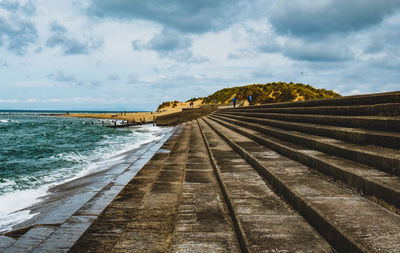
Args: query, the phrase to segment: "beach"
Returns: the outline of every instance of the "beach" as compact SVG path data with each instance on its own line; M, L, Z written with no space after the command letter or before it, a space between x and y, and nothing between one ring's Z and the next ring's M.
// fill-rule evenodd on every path
M114 120L132 121L137 122L144 121L145 123L149 123L153 121L153 118L170 114L182 111L182 109L187 108L191 108L190 102L186 102L182 103L177 103L175 107L174 105L164 107L159 110L151 112L125 112L123 111L115 113L116 112L110 113L76 113L72 112L67 114L57 114L56 116L68 117L89 118L99 119ZM193 102L193 108L198 108L201 104L201 100Z

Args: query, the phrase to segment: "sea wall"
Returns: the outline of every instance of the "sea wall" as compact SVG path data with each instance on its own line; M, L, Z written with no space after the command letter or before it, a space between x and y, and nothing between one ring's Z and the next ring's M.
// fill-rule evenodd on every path
M173 113L168 115L158 116L156 119L156 124L159 126L163 126L174 125L193 120L204 116L209 114L214 111L216 111L218 107L215 105L205 105L207 106L202 106L198 108L185 108L180 112Z

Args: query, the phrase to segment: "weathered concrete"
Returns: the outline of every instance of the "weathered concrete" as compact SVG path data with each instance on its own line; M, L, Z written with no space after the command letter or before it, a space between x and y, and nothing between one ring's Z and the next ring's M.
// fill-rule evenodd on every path
M400 103L400 91L396 91L394 92L381 93L371 94L357 95L334 98L327 98L310 100L293 102L274 103L245 107L242 109L267 108L272 108L295 107L304 107L327 106L353 106L368 105L390 103Z
M187 150L187 140L190 129L186 126L183 132L178 132L167 141L162 147L161 152L158 152L139 172L130 183L126 185L120 193L112 202L101 214L70 250L72 252L123 252L146 249L148 247L149 251L162 251L168 248L173 226L171 225L174 219L176 204L180 190L179 177L167 178L162 178L162 173L165 172L165 167L176 159L185 159ZM155 194L163 189L171 190L164 193L168 195ZM178 174L183 169L181 160L177 169ZM164 152L167 150L177 153L172 157L170 152ZM151 242L159 242L152 244Z
M203 122L199 122L210 147L211 153L215 160L216 171L218 173L236 216L246 244L247 249L251 252L279 252L296 251L300 252L304 251L313 252L331 252L332 250L328 243L322 239L300 215L293 210L273 192L271 188L249 164L244 160L226 143Z
M315 124L299 122L289 122L281 120L275 120L262 118L258 118L234 115L219 115L231 119L237 119L237 121L258 123L264 126L266 125L292 131L296 131L313 134L314 135L324 136L365 145L373 145L391 148L400 148L400 133L396 132L391 132L371 130L367 130L362 128L348 127L329 126L327 125Z
M217 109L217 106L213 105L205 105L198 108L184 108L182 111L165 115L159 116L156 119L156 124L159 126L175 125L178 124L185 122L191 121L193 120L209 114Z
M308 148L291 142L281 140L269 135L247 128L245 128L216 119L216 121L231 129L236 131L249 138L263 145L267 146L277 152L291 158L317 170L331 177L344 183L348 186L358 191L358 192L391 209L400 214L400 181L398 176L381 171L375 168L369 167L359 163L323 153L317 150Z
M276 113L268 113L241 111L221 111L220 114L225 115L247 116L248 117L273 119L287 121L296 122L300 122L315 123L321 125L341 126L348 127L353 127L374 130L390 131L399 132L400 130L400 116L393 117L377 116L346 116L326 115L304 114Z
M368 115L372 116L376 115L387 116L399 116L400 112L400 103L388 103L386 104L379 104L352 106L327 106L305 107L290 107L268 108L256 108L258 109L248 108L244 107L236 109L225 109L228 111L241 111L252 112L275 113L283 113L306 114L316 114L339 115L352 115L356 116L363 115Z
M390 148L385 149L380 147L382 145L394 148L400 146L400 133L392 134L389 133L385 134L376 133L376 138L370 138L372 134L367 130L357 129L331 128L328 130L333 132L338 136L344 136L343 131L346 135L354 137L349 138L353 142L339 140L338 137L334 138L330 137L321 136L317 130L314 132L300 128L292 129L296 131L285 130L284 123L280 129L277 124L273 127L258 122L254 123L247 122L246 118L223 117L217 115L213 116L224 121L263 133L285 140L300 144L323 152L359 162L396 175L400 175L400 157L398 151ZM369 144L377 144L379 147L360 145L360 141Z
M221 136L271 183L279 193L287 199L307 220L327 240L340 252L372 251L377 252L395 252L400 250L400 216L393 213L386 209L379 206L347 189L329 181L325 177L294 161L282 156L246 137L226 128L215 122L207 121Z
M192 124L192 133L190 139L190 144L183 185L174 232L171 252L239 252L239 246L233 225L222 194L217 181L207 153L206 147L202 139L197 121Z

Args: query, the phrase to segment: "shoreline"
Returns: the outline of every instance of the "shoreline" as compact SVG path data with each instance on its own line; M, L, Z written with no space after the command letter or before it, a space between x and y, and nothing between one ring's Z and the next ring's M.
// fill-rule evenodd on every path
M136 174L147 161L158 151L159 147L172 135L176 128L170 128L169 130L159 134L161 138L143 144L121 154L123 158L114 164L107 167L99 167L99 170L50 186L44 195L38 197L38 200L31 205L14 213L29 211L31 217L27 219L12 225L10 230L4 231L0 233L0 237L7 237L17 239L26 232L34 229L37 227L50 226L53 228L59 227L64 223L78 211L86 207L87 214L91 216L99 214L116 195Z
M103 112L97 113L76 113L72 112L68 114L52 114L48 116L68 117L87 118L110 120L120 120L127 121L131 122L132 120L135 122L149 123L153 122L153 119L161 116L165 116L171 114L183 111L184 109L193 108L198 108L203 105L199 102L195 102L192 108L190 105L190 101L173 106L168 106L164 107L159 110L155 111L143 112L126 112L122 111L118 113L112 112L114 113L106 113L108 112L102 113Z

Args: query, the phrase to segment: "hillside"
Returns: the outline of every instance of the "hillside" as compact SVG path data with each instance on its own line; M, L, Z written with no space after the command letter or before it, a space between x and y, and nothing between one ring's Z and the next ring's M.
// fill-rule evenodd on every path
M305 85L300 83L296 83L274 82L275 83L259 84L255 84L243 86L222 89L209 96L203 98L203 103L230 103L233 98L237 97L239 100L242 96L244 100L247 100L249 96L252 96L252 104L260 104L281 102L298 101L322 98L340 97L340 95L332 91L324 89L317 89L309 85Z
M182 107L189 107L189 102L194 102L195 107L201 103L204 104L210 104L215 103L220 104L231 103L233 98L235 97L239 100L245 100L244 105L248 105L247 99L252 96L252 104L260 104L281 102L298 101L308 100L322 98L340 97L340 95L330 90L322 89L317 89L309 85L298 83L272 82L274 83L260 84L255 84L222 89L206 97L193 98L183 103L178 101L168 102L164 102L159 106L157 110L168 108Z

